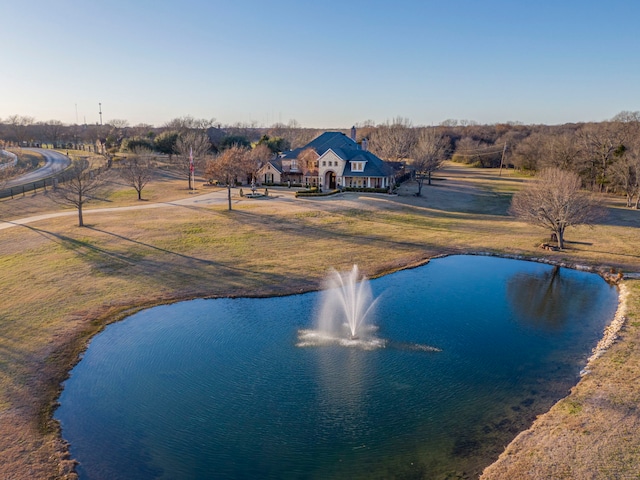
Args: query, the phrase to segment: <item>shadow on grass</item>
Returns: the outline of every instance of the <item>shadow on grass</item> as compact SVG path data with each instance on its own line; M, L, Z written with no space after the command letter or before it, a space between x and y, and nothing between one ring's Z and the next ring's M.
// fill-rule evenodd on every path
M227 295L248 295L279 294L277 286L288 285L297 285L296 291L316 289L318 284L307 278L292 274L276 274L272 272L264 272L210 259L196 257L159 247L87 225L85 229L116 238L126 243L141 247L143 251L139 253L129 251L122 253L95 245L88 241L74 238L27 225L20 225L56 243L78 255L101 274L134 278L139 277L140 282L156 284L173 289L177 292L191 292L195 295L203 296L221 293ZM156 256L147 254L154 251ZM176 261L168 260L173 257Z
M596 223L600 225L626 227L640 227L640 210L630 209L631 208L610 207L605 208L606 215Z
M290 217L274 218L270 217L266 223L264 216L246 211L237 211L229 212L237 222L261 229L308 238L310 241L335 239L357 248L360 246L369 248L378 246L395 250L418 251L443 250L442 245L437 245L426 242L399 240L394 238L392 233L387 232L388 226L394 224L402 226L405 222L377 221L375 216L366 211L349 210L348 212L329 212L328 214L348 221L353 220L360 222L369 222L372 228L368 229L371 234L356 234L346 231L340 231L336 223L329 223L325 226L312 225L301 219L294 219ZM417 230L429 227L417 226Z

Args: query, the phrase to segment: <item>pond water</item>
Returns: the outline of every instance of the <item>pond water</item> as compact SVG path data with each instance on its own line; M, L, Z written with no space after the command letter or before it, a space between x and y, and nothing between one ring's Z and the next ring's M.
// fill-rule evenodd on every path
M386 347L370 350L333 345L298 348L298 331L312 327L320 298L318 292L277 298L196 300L148 309L110 326L96 336L66 382L55 417L61 422L63 437L70 442L81 479L332 478L474 478L495 459L512 438L571 389L617 306L617 292L596 275L528 262L489 257L451 256L371 281L373 294L380 297L371 323L377 326L376 336L386 341ZM417 344L437 347L436 352L412 348Z

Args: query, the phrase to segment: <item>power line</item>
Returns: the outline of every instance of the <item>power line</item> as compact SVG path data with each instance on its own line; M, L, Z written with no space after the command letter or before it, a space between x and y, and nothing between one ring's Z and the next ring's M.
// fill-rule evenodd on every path
M474 153L460 153L456 150L453 155L456 155L469 157L476 156L493 155L498 154L502 152L502 149L499 150L479 153L481 151L478 151Z

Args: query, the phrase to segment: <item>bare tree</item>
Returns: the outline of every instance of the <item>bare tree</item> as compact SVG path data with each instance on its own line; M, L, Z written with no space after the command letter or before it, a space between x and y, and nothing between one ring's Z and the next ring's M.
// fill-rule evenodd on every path
M186 116L174 118L165 124L164 127L169 130L174 130L183 133L194 130L205 131L215 124L215 118L207 119L197 119L189 115Z
M423 128L418 135L417 140L411 153L412 159L411 166L415 172L415 177L418 184L418 191L416 196L421 196L421 192L426 174L429 186L431 184L431 177L433 172L441 167L444 160L449 142L448 138L443 137L435 128Z
M132 155L130 155L123 161L118 169L118 173L124 182L135 189L138 196L138 200L142 200L142 190L152 179L155 166L153 159L153 153L149 150L143 149L139 149Z
M86 203L92 200L96 199L96 195L105 188L110 176L105 168L93 169L90 161L85 157L80 158L74 158L70 167L66 170L61 183L55 188L52 196L52 200L58 203L74 206L78 211L78 226L83 228L83 208Z
M42 132L45 140L51 143L52 148L57 148L61 138L64 132L65 128L64 124L58 120L49 120L49 121L42 123Z
M564 235L566 228L584 224L590 224L602 216L603 211L593 196L581 190L581 178L575 173L555 168L549 168L541 171L538 179L518 192L513 196L510 213L529 223L549 229L556 236L559 250L564 248Z
M256 180L258 170L270 160L274 157L274 155L270 148L265 144L259 144L246 153L246 158L244 164L246 168L246 172L249 182L255 182Z
M299 153L297 158L298 162L298 168L305 174L312 172L317 172L318 166L317 162L319 157L318 153L312 148L307 148Z
M11 115L6 120L9 125L15 139L18 145L21 146L27 141L28 137L28 127L34 124L35 120L34 118L29 116Z
M193 170L200 167L204 163L206 155L209 153L211 146L208 135L204 131L190 130L179 135L175 145L176 154L173 159L174 166L178 172L188 178L188 188L192 191L195 187L193 184Z
M231 188L236 182L239 177L246 173L247 150L237 145L229 148L207 162L205 169L206 176L212 181L217 181L222 184L226 185L228 193L228 209L232 211L231 194Z
M583 159L584 163L583 172L586 178L593 188L601 192L606 192L611 179L609 177L609 167L615 162L615 152L623 143L622 135L624 130L619 122L604 122L600 124L588 124L582 127L579 133L580 140L582 144Z
M617 190L625 194L627 201L627 207L632 207L638 209L640 202L640 139L634 138L629 140L627 146L619 148L616 153L617 160L610 168L612 181ZM634 196L636 199L635 206L633 203Z
M371 134L369 145L371 151L384 159L397 161L410 158L413 149L416 142L416 136L410 120L406 118L398 117L392 121L378 126Z
M582 153L580 145L577 138L574 133L562 132L563 133L548 135L543 143L542 150L543 155L540 163L542 167L554 167L566 170L577 171L580 156Z

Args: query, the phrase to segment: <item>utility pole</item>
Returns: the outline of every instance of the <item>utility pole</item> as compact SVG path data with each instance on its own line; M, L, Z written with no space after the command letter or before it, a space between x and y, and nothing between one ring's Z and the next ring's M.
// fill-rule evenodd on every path
M103 123L102 122L102 116L101 103L99 103L99 110L100 122L101 127Z
M501 161L500 165L499 176L501 176L501 172L503 167L504 161L507 145L507 143L505 142L502 154Z

